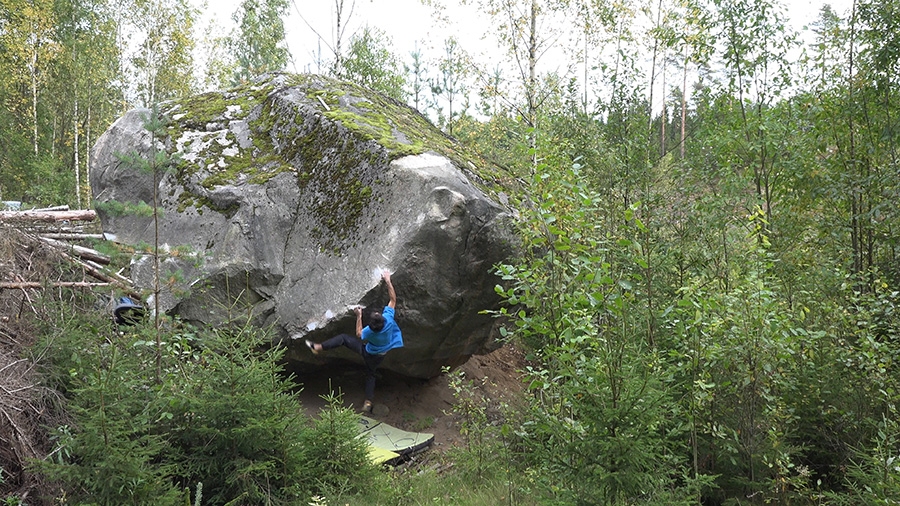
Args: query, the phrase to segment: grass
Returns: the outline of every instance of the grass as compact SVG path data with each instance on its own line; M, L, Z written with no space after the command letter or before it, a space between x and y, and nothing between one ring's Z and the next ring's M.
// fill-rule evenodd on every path
M431 428L434 424L434 417L429 416L416 421L412 426L414 431L419 432Z
M411 412L407 411L401 414L403 426L415 432L421 432L430 428L434 425L435 421L434 417L431 416L427 416L421 419Z
M321 505L366 505L371 504L405 506L445 505L464 506L487 506L516 505L525 506L543 504L538 496L529 490L522 474L502 472L475 480L466 473L459 471L454 459L438 452L423 453L423 460L415 464L387 469L383 475L374 481L365 493L353 495L335 494L322 497Z

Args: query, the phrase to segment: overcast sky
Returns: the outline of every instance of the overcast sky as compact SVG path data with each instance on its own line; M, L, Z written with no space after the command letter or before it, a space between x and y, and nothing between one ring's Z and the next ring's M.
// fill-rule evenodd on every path
M442 56L444 41L451 35L455 36L463 49L470 53L482 66L506 59L496 48L496 43L483 37L490 29L487 17L471 7L459 7L456 0L444 0L444 4L454 4L446 12L451 24L436 21L432 9L424 6L419 0L345 0L345 9L355 4L343 39L345 48L353 33L367 26L381 28L394 42L393 52L407 64L410 60L410 52L419 47L427 61ZM293 67L287 70L299 72L325 73L325 69L318 68L316 54L321 52L325 61L330 60L331 50L326 46L334 40L333 32L335 21L334 0L291 0L288 17L285 21L286 40L293 59ZM799 32L816 19L822 6L827 3L842 17L852 5L852 0L787 0L788 17L793 28ZM231 16L240 4L240 0L207 0L211 7L206 10L207 15L213 17L227 33L234 25ZM539 72L557 71L564 76L568 69L560 67L570 60L563 55L561 49L567 42L559 39L556 43L558 54L545 55L539 62ZM666 94L658 91L654 94L654 110L660 109ZM812 35L807 31L804 40L811 43ZM320 43L319 36L328 43Z
M448 13L454 26L448 27L434 20L431 9L422 5L420 0L344 0L349 10L349 4L355 4L344 40L349 40L351 34L366 25L380 28L393 39L395 46L394 53L408 60L409 53L418 45L427 53L435 54L449 35L456 36L464 48L473 53L492 51L489 41L480 39L488 27L487 18L470 7L454 7ZM333 0L292 0L289 15L285 23L288 46L295 60L296 71L317 70L309 67L316 61L315 55L321 49L326 54L330 53L327 47L319 44L318 37L324 38L329 44L334 40L333 31L335 17ZM815 20L823 4L830 3L837 13L842 15L850 8L852 0L790 0L787 4L791 24L798 30ZM232 27L231 15L239 4L241 0L208 0L211 5L207 12L216 18L223 27ZM456 4L451 0L445 0L446 4Z
M430 8L423 6L421 0L345 0L347 10L355 3L352 13L344 12L345 21L349 14L349 26L343 38L344 43L350 39L352 34L366 25L379 28L391 37L395 45L394 53L406 60L410 52L418 46L431 44L437 48L452 31L433 21ZM327 46L319 43L319 35L330 45L334 39L334 0L292 0L285 26L288 47L294 59L295 71L317 71L313 66L319 49L327 56L330 52ZM207 14L215 18L222 27L230 29L234 25L230 17L240 4L240 0L207 0L212 7L207 8ZM471 31L469 37L477 37L476 32Z

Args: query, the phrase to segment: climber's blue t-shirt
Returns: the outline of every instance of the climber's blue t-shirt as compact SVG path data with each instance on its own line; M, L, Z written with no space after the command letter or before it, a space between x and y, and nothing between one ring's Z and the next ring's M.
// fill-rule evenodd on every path
M369 354L376 355L381 355L394 348L404 347L401 331L394 319L395 310L389 306L385 306L382 312L385 322L383 329L379 332L374 332L367 325L362 331L362 338L366 343L366 350Z

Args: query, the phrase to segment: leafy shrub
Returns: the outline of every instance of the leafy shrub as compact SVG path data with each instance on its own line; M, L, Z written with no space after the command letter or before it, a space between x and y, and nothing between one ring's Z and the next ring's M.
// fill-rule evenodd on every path
M203 482L206 497L215 505L239 499L241 503L263 503L267 500L297 498L308 491L302 437L309 424L292 392L290 379L282 376L279 361L283 353L281 348L260 349L266 334L248 325L237 329L215 329L204 333L198 340L202 350L195 360L190 343L175 348L182 354L186 349L192 358L177 362L177 368L168 370L160 399L165 405L160 412L159 427L167 435L172 452L169 458L181 485Z
M677 429L665 407L672 406L660 357L647 333L639 286L644 285L640 269L646 267L638 237L646 230L633 208L626 210L620 230L613 231L590 225L601 221L602 196L587 189L585 176L576 163L570 170L554 172L541 167L534 182L535 200L524 220L523 233L526 255L516 264L499 266L498 273L506 283L496 289L508 305L498 313L511 321L505 332L529 346L535 363L525 371L532 396L527 420L515 427L526 466L539 490L563 504L619 504L665 496L661 503L674 503L678 496L690 498L690 492L676 490L684 474L686 459L671 450Z

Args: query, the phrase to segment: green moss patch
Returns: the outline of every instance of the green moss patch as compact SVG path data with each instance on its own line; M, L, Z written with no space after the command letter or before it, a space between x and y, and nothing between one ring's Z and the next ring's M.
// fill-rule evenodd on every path
M277 75L267 81L224 91L206 93L170 103L164 114L168 117L169 148L175 152L180 144L203 143L196 156L189 161L182 158L176 174L185 189L177 204L180 212L193 205L200 212L205 207L225 214L232 213L237 209L214 209L207 198L190 191L189 181L200 175L199 185L208 190L227 184L264 184L277 174L286 171L296 172L301 193L309 198L303 205L313 214L318 226L312 233L324 251L339 251L358 240L360 226L367 213L375 213L383 173L393 159L432 151L442 155L481 179L477 184L498 179L497 172L431 124L424 116L404 104L351 83L310 75ZM234 121L245 121L250 145L241 146L230 124Z
M417 111L395 100L352 83L316 76L295 76L291 82L305 90L312 106L317 107L324 116L337 122L363 139L376 142L387 150L391 159L433 151L450 159L459 167L475 175L484 182L504 181L507 175L439 130L425 117ZM490 193L490 189L482 185L482 189Z

